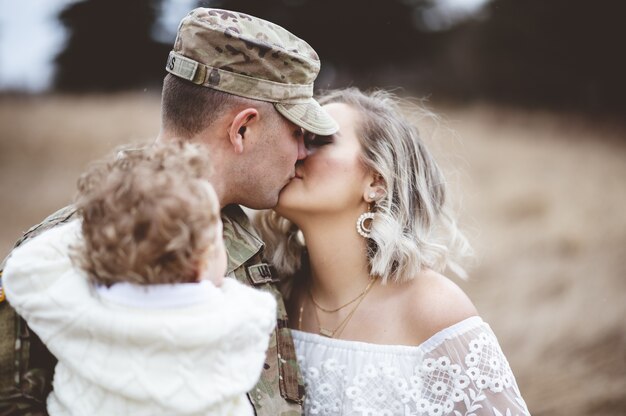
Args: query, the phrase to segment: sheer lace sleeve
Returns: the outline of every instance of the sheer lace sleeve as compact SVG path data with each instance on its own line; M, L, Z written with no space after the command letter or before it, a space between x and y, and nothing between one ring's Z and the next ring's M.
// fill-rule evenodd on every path
M481 321L479 325L471 325L466 330L444 331L431 339L424 344L425 353L423 361L414 368L415 380L419 385L416 390L422 393L420 398L416 397L417 413L412 412L408 414L471 416L485 415L498 416L529 415L527 407L522 398L509 364L502 351L494 334L486 323Z

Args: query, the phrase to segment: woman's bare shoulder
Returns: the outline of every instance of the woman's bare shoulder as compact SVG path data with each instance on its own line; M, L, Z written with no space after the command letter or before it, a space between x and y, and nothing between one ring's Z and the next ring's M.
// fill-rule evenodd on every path
M411 334L411 338L420 343L426 340L438 332L472 316L478 315L476 308L461 288L448 278L432 270L422 271L415 279L408 283L407 294L403 303L403 314L406 318L407 329Z

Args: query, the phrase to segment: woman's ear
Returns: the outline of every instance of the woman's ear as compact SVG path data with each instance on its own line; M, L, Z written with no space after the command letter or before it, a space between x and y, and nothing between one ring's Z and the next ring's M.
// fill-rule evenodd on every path
M258 110L250 107L251 108L246 108L240 111L234 116L233 120L228 129L228 134L230 142L236 154L240 154L243 152L244 142L246 132L248 124L259 118Z
M365 201L369 203L378 201L383 198L386 193L384 180L381 175L376 172L372 172L368 177L363 197Z

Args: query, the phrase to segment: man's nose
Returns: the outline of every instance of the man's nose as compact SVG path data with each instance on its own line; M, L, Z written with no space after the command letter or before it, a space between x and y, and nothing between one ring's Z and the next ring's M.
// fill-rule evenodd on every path
M306 158L308 154L306 147L304 143L304 137L302 136L300 137L299 137L297 142L298 144L298 155L297 160L302 160Z

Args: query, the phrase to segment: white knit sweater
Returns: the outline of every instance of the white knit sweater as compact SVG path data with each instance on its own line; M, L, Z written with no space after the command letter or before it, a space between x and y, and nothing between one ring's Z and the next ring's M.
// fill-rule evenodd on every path
M48 410L51 415L151 415L252 415L253 411L245 393L253 388L261 373L269 338L276 321L276 304L272 295L245 286L231 279L225 279L223 287L217 288L208 282L144 287L125 284L107 289L94 287L88 283L85 273L74 267L68 255L69 247L81 243L80 224L77 220L46 232L13 251L4 271L3 282L8 300L58 359L53 382L53 391L48 398Z

